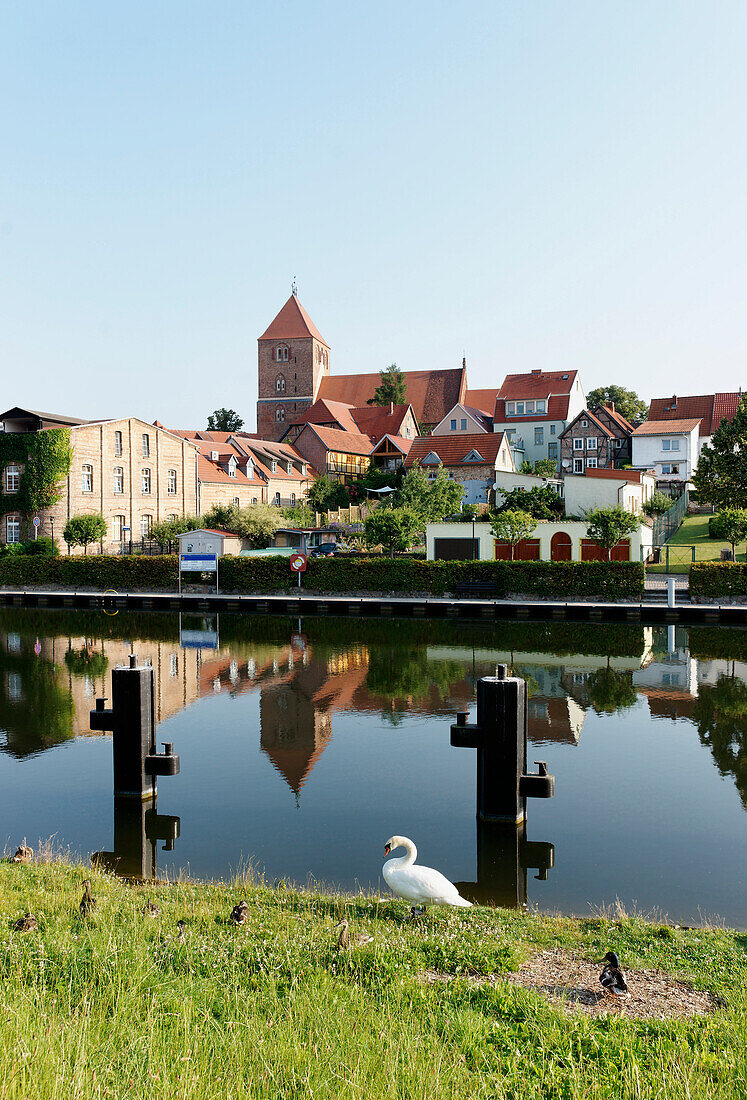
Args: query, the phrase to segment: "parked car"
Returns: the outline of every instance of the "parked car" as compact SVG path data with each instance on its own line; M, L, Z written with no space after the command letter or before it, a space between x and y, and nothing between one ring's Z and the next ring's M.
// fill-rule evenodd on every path
M310 557L316 557L331 556L335 554L338 548L336 543L323 543L314 548L310 552Z

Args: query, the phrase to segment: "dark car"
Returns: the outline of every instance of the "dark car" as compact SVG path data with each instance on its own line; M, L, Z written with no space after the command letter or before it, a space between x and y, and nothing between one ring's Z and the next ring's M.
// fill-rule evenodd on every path
M316 547L310 550L310 557L333 556L337 551L337 544L333 542L331 543L323 543Z

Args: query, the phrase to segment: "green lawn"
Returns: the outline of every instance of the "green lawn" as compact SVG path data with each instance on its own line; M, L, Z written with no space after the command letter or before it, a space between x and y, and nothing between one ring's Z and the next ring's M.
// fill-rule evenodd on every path
M615 1100L656 1097L660 1100L725 1100L747 1095L747 937L722 929L687 930L620 914L583 920L486 908L438 911L414 925L405 921L407 906L387 899L317 895L242 881L202 885L185 882L136 888L79 866L55 862L0 866L0 1096L5 1100L121 1100L246 1097L405 1100L420 1098L516 1100ZM559 950L596 963L609 948L618 952L626 969L659 970L724 999L717 1010L687 1019L633 1019L616 1007L596 1017L565 1009L539 989L523 989L501 978L524 961L535 960L543 983L547 963L539 953ZM370 932L374 942L340 952L332 926L345 914L353 930ZM82 878L90 875L98 905L90 917L79 917ZM250 904L247 925L235 928L228 919L231 907L244 896ZM10 924L29 910L38 916L39 931L13 932ZM155 920L140 913L148 897L162 908ZM177 943L176 920L186 920L185 941ZM425 971L454 980L424 981Z
M692 559L691 547L695 545L695 558L696 562L707 561L719 561L722 549L732 549L727 542L710 538L708 531L709 515L698 515L685 516L680 527L668 541L670 549L669 573L688 573ZM746 561L747 543L737 544L736 557L738 561ZM661 565L646 567L652 572L666 572L665 550L663 548Z

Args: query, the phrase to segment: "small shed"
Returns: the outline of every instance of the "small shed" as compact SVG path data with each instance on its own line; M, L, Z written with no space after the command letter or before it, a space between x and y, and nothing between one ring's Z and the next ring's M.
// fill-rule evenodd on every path
M193 531L185 532L178 536L180 556L187 554L195 554L216 555L220 557L227 554L238 555L242 550L244 541L240 535L220 529L198 529Z

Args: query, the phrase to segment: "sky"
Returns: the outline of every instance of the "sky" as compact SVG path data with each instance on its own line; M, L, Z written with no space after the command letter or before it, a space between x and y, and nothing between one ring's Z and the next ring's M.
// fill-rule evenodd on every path
M746 379L747 16L745 0L640 0L326 3L151 0L131 3L40 0L0 7L0 347L5 408L17 405L89 418L135 415L174 427L199 429L216 406L238 409L250 431L256 423L257 339L287 299L295 276L301 301L332 349L333 373L375 372L395 362L404 370L457 367L466 355L471 388L498 386L507 372L578 368L585 390L614 382L649 397L737 389Z

